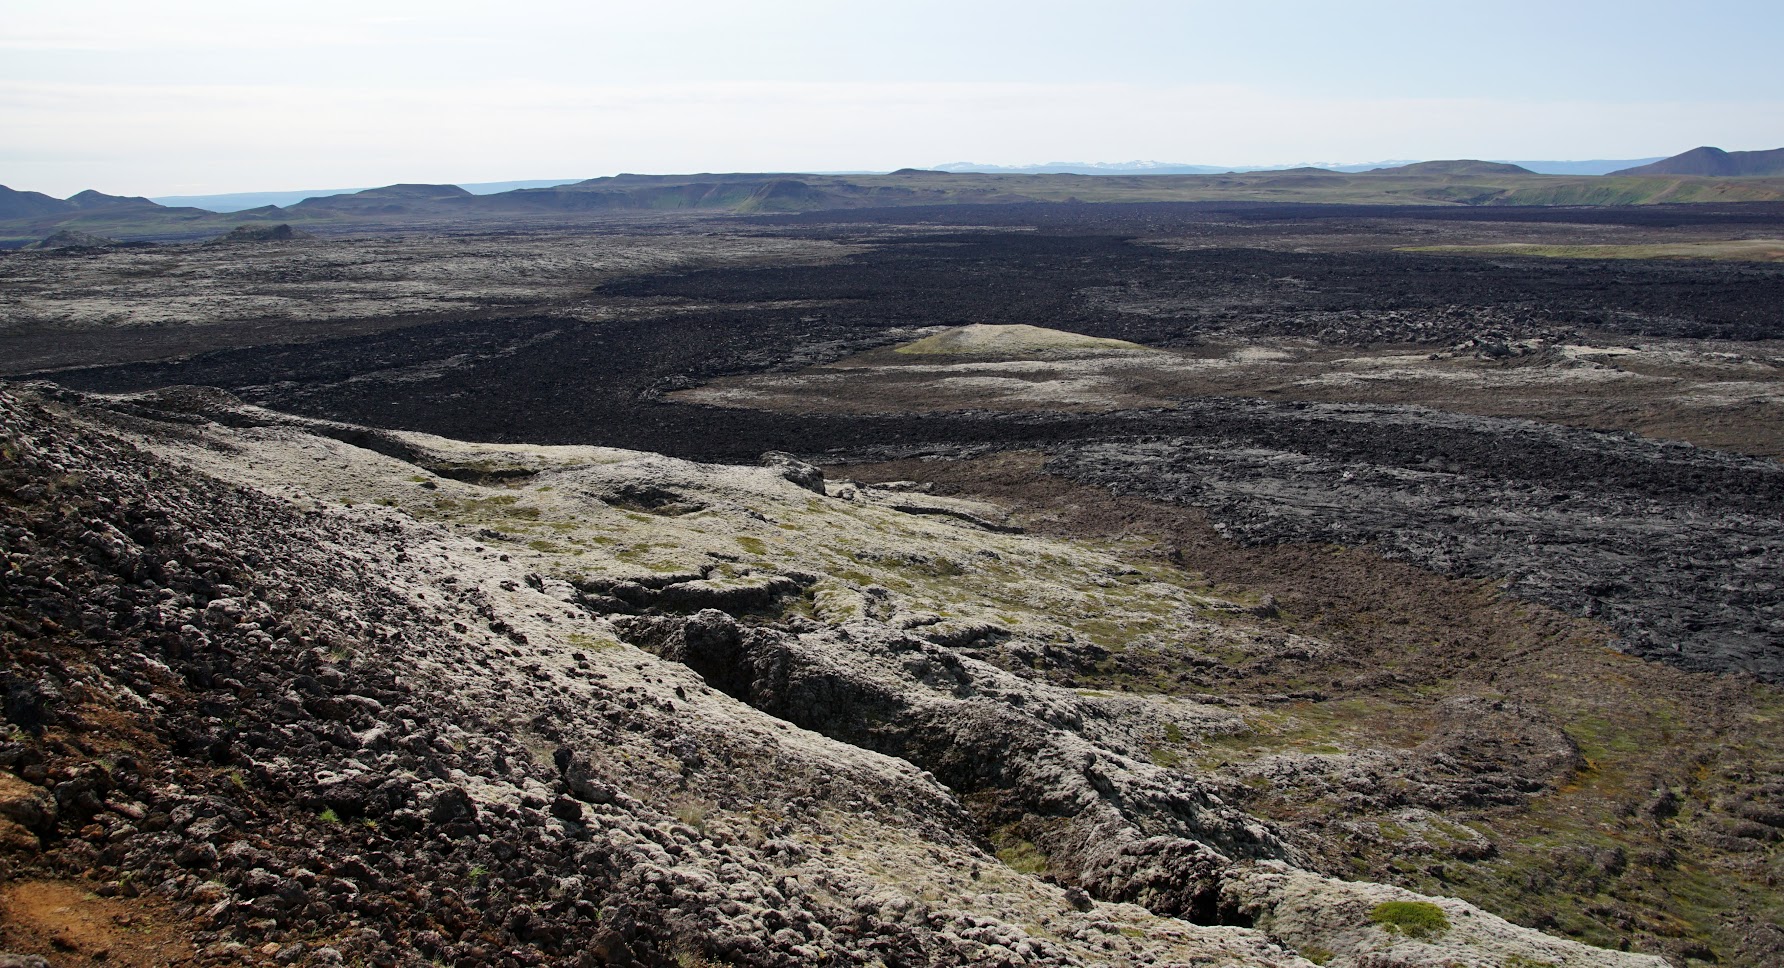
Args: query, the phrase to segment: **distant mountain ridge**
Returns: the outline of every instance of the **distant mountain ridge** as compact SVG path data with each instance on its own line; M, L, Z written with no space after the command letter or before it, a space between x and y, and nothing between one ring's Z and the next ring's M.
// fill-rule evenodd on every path
M409 211L413 204L472 198L472 194L459 186L405 183L364 190L350 194L312 197L285 208L291 212L330 211L350 211L362 213L401 213Z
M127 242L211 240L240 225L291 225L293 229L321 234L480 225L573 224L593 218L689 213L723 216L971 204L1138 202L1301 203L1332 205L1593 206L1709 202L1784 202L1784 178L1724 178L1660 174L1630 177L1547 176L1510 163L1463 159L1419 162L1358 172L1311 167L1235 173L1170 174L1157 169L1125 174L971 172L910 169L884 174L848 175L772 172L699 173L667 175L625 174L481 195L456 185L398 184L346 194L309 197L283 207L268 205L223 214L192 207L164 207L148 199L85 191L66 199L0 187L0 247L15 248L39 242L64 229Z
M1464 159L1458 160L1428 161L1399 166L1371 169L1367 174L1383 174L1390 173L1404 175L1426 174L1435 175L1532 175L1536 173L1526 168L1513 164Z
M1028 174L1053 173L1103 175L1221 174L1251 172L1293 172L1314 169L1338 172L1359 172L1418 163L1412 159L1356 163L1303 163L1263 166L1223 166L1153 161L1105 162L1056 162L1028 165L1001 165L954 161L925 170L955 173ZM275 206L288 207L308 199L356 194L368 190L369 186L339 188L166 196L156 196L149 200L168 207L192 207L219 213L233 213ZM1600 175L1661 159L1652 157L1636 159L1575 161L1539 161L1494 159L1546 175ZM461 182L456 185L474 195L490 195L525 189L554 188L578 183L583 179L537 179L493 182ZM867 175L871 171L823 172L827 175ZM638 179L658 176L620 175L616 179Z
M193 207L219 213L229 213L272 206L290 206L311 198L348 195L369 190L370 186L339 188L277 191L241 192L200 195L158 196L150 199L158 204L175 207ZM560 178L486 182L461 182L456 185L473 195L485 195L530 188L552 187L573 183L581 179Z
M71 207L66 201L37 192L15 190L0 184L0 218L23 218L69 211Z
M930 170L958 173L1019 174L1077 174L1100 175L1165 174L1215 174L1252 169L1195 164L1169 163L1153 161L1134 161L1114 163L1086 162L1051 162L1040 164L1005 166L960 161L934 165Z
M1784 148L1765 150L1729 152L1713 146L1701 146L1668 158L1648 164L1616 171L1611 174L1628 176L1671 175L1720 177L1769 176L1784 175Z
M1117 176L1182 174L1189 175L1321 170L1337 172L1357 172L1413 163L1404 159L1365 163L1299 163L1284 165L1248 165L1228 166L1150 161L1106 162L1057 162L1011 166L965 162L952 162L934 166L930 170L954 173L1013 174L1072 174Z
M91 189L80 192L63 200L37 192L19 191L0 185L0 218L15 218L127 208L161 209L160 205L146 198L108 195Z
M968 162L954 162L933 166L935 170L963 173L1041 174L1060 173L1103 175L1177 174L1218 174L1260 172L1320 170L1355 173L1422 163L1414 158L1360 163L1298 163L1286 165L1219 166L1151 161L1113 162L1051 162L1044 164L1006 166ZM1560 160L1533 160L1491 159L1495 163L1515 165L1537 174L1560 175L1604 175L1614 171L1661 160L1658 156L1634 159Z

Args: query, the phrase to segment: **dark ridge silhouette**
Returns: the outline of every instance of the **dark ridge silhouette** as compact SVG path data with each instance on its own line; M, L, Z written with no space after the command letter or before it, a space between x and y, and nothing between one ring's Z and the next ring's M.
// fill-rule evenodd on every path
M1373 169L1369 173L1388 173L1404 175L1422 174L1443 175L1503 175L1536 174L1530 170L1514 164L1464 159L1430 161L1395 167Z
M1612 175L1677 175L1718 177L1784 175L1784 148L1767 150L1730 152L1713 146L1701 146L1677 155L1648 164L1611 172Z
M73 206L69 202L40 193L31 191L17 191L0 184L0 218L24 218L63 213L74 211Z
M416 184L408 183L380 187L349 194L309 198L288 207L286 211L305 212L403 213L411 210L412 206L425 206L439 202L473 197L471 193L455 185Z
M66 202L74 208L82 211L125 206L143 208L161 208L162 206L144 197L121 196L111 195L88 189L69 197Z

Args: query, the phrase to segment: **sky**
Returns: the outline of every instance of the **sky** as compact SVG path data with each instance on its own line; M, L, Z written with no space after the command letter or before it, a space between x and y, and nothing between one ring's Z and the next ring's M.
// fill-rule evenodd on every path
M632 0L628 2L337 0L0 0L0 184L62 196L84 189L145 196L430 182L592 177L625 172L889 170L959 161L1013 165L1059 161L1157 161L1235 166L1451 158L1584 160L1667 156L1703 143L1743 151L1784 145L1784 3L1737 0L1690 7L1675 2L1375 0L1251 3L1190 0L817 2L813 0Z

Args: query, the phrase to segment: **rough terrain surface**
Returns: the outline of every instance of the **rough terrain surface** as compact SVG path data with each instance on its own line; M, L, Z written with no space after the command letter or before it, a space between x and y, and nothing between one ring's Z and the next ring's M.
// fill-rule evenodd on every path
M1784 769L1771 738L1779 718L1784 265L1749 260L1784 228L1775 206L1397 208L1225 203L947 206L746 219L637 217L585 229L4 254L4 372L50 379L8 399L7 608L10 845L0 947L54 959L576 963L1598 965L1640 952L1680 965L1770 966L1784 959Z
M1338 882L1306 870L1305 855L1199 778L1147 756L1160 737L1230 730L1232 711L1176 699L1085 695L986 661L978 653L1100 650L1045 604L1075 593L1085 609L1219 648L1250 648L1220 617L1235 608L1171 577L1125 568L1117 556L996 527L991 507L827 484L794 461L752 471L593 448L501 448L296 421L203 391L112 402L6 395L7 660L6 849L18 874L6 924L34 924L48 883L74 878L102 896L154 896L187 924L197 961L540 963L1159 964L1455 964L1660 965L1659 958L1595 950L1511 924L1459 901L1431 902L1400 888ZM1370 914L1393 902L1441 909L1442 930L1416 932ZM802 573L822 549L855 560L860 572ZM1002 590L1003 600L947 598L963 585ZM685 540L662 541L658 519L686 525Z
M1226 781L1229 798L1275 820L1327 870L1461 896L1520 921L1615 945L1631 931L1646 934L1681 964L1696 959L1763 965L1779 958L1778 837L1749 816L1772 816L1783 761L1769 738L1780 710L1778 689L1739 679L1665 669L1610 650L1616 634L1600 621L1579 619L1508 596L1498 582L1441 576L1360 545L1233 542L1203 509L1086 485L1046 472L1044 454L1000 453L961 461L922 459L832 469L867 481L929 480L930 493L995 501L1032 532L1132 544L1143 558L1188 569L1217 593L1257 601L1263 627L1327 643L1324 651L1296 648L1188 668L1155 651L1122 649L1101 666L1055 669L1049 675L1078 686L1219 696L1244 707L1246 728L1196 749L1166 750ZM1577 769L1573 780L1527 795L1554 769Z
M17 256L0 262L0 334L9 350L0 372L10 373L104 361L153 359L233 346L350 336L472 316L486 320L526 314L543 304L572 319L595 322L611 314L613 307L587 304L586 292L603 281L685 265L792 263L839 258L850 250L832 242L758 239L744 247L729 239L650 233L648 227L621 225L581 236L451 236L385 237L218 246L141 247L117 252L82 249Z

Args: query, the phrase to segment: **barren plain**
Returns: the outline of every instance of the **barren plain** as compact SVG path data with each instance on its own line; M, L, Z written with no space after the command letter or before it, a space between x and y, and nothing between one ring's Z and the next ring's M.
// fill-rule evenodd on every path
M207 962L908 964L1771 965L1784 956L1784 760L1773 742L1784 703L1784 265L1767 260L1784 215L1765 207L1427 209L1158 203L915 207L752 217L631 217L548 231L432 233L0 254L0 372L7 390L8 720L0 802L6 812L14 883L79 885L148 927L143 936ZM16 893L0 896L0 949L153 964L119 932L68 947Z

